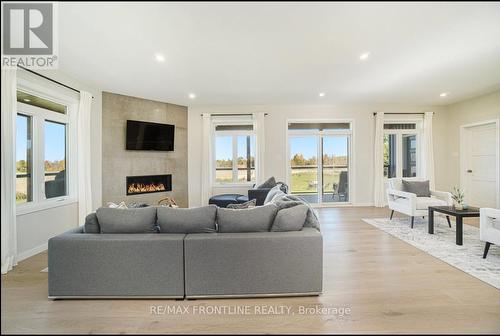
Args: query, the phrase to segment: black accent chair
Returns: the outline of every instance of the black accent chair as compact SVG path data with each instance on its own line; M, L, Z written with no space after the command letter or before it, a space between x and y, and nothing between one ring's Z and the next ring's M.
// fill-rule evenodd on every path
M60 197L66 195L66 173L64 169L56 174L54 180L45 182L45 192L46 198Z
M336 195L339 201L347 201L348 197L348 173L345 171L341 171L339 177L339 183L334 189L332 197L334 200Z

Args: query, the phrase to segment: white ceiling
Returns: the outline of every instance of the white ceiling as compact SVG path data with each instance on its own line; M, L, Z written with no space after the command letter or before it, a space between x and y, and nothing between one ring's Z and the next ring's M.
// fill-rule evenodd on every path
M378 103L411 104L447 104L500 88L500 3L422 3L418 4L372 3L345 4L313 3L184 3L98 3L59 3L60 69L103 90L186 105L315 104L355 104ZM367 50L371 53L368 60L360 62L359 55ZM154 53L162 53L165 57L165 63L157 63ZM448 98L439 98L440 92L450 92ZM188 93L196 93L196 99L188 99ZM326 92L323 98L318 97L318 92Z

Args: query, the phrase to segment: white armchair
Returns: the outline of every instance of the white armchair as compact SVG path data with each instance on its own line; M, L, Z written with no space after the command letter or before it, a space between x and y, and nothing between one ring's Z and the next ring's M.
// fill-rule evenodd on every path
M415 215L424 217L428 215L428 206L450 206L453 204L450 192L435 191L431 190L431 197L419 197L415 194L403 191L403 184L401 178L393 178L388 180L387 198L389 209L392 209L390 217L391 221L395 211L402 213L411 217L411 228L413 228ZM425 181L424 179L416 178L404 178L404 180L413 181ZM452 227L448 216L446 216L449 226Z
M484 251L483 258L486 258L491 244L500 245L500 210L496 209L488 208L480 208L480 240L486 242Z

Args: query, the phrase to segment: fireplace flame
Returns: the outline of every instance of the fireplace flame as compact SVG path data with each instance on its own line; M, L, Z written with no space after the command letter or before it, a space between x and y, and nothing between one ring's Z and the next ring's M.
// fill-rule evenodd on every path
M152 183L148 184L136 183L131 183L128 187L128 193L130 194L137 193L154 192L161 191L165 191L166 189L163 183L157 183L159 184Z

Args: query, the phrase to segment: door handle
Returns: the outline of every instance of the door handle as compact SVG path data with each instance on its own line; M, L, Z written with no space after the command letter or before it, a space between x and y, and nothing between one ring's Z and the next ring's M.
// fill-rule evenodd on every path
M472 171L473 170L469 169L468 168L467 173L472 173Z

